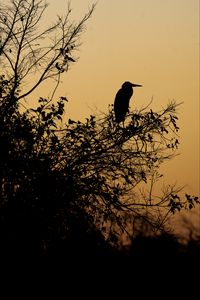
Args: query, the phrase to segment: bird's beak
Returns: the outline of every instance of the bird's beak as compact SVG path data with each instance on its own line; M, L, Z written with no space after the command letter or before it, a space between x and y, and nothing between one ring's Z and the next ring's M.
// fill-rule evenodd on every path
M138 84L132 84L133 87L142 87L142 85Z

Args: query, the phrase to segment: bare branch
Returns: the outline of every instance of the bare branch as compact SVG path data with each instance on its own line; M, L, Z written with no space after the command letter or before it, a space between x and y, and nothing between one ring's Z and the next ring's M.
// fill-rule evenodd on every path
M15 95L18 100L27 96L33 92L41 83L50 78L58 79L62 73L68 71L70 64L74 62L73 53L78 49L80 36L84 30L86 21L90 18L94 10L95 6L94 4L77 24L70 20L71 14L71 9L69 3L64 17L58 17L54 24L50 25L47 29L41 30L43 28L42 19L47 7L45 0L24 0L20 1L16 0L10 0L10 4L2 6L0 13L0 20L1 30L3 38L0 44L1 63L6 70L8 79L13 83L13 95L16 94L18 86L24 87L27 82L32 85L26 90L23 90L20 95ZM34 81L32 76L34 73Z

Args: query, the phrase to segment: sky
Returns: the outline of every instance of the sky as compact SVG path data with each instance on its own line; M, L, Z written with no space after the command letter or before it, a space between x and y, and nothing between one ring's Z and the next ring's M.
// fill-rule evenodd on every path
M172 184L176 183L180 186L186 186L185 192L199 196L199 81L199 0L99 0L92 16L88 22L86 31L82 35L81 40L82 44L77 54L77 61L63 78L62 83L58 91L59 95L66 96L69 100L67 111L69 118L83 120L91 114L95 114L99 112L107 112L109 104L112 104L116 93L125 80L144 85L135 91L130 104L131 109L145 107L153 97L152 109L158 110L173 100L184 103L179 107L178 113L180 132L180 140L179 155L167 163L163 168L164 175L163 182L167 184ZM48 0L49 6L45 22L53 21L57 14L63 14L67 5L67 0ZM95 2L84 0L71 0L72 15L75 20L79 20L87 11L89 6Z

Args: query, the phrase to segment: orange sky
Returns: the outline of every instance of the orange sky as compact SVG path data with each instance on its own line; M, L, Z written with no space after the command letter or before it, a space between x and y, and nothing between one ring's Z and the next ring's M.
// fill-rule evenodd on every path
M174 99L178 102L185 101L179 110L180 140L181 144L179 150L180 155L164 166L165 175L164 179L165 183L177 183L181 185L187 185L187 192L192 194L199 195L199 0L99 0L94 13L87 25L87 29L82 38L83 44L77 54L78 60L63 78L63 83L60 87L58 94L66 97L70 100L67 109L70 118L83 119L99 111L106 111L109 104L113 103L115 94L123 82L127 80L144 85L143 88L136 90L130 104L132 108L145 106L153 96L153 108L158 109L166 105L169 101ZM67 0L47 0L50 4L45 22L53 21L54 16L64 12ZM87 11L88 5L94 1L72 0L71 4L73 11L73 17L78 20ZM43 96L47 96L45 90Z

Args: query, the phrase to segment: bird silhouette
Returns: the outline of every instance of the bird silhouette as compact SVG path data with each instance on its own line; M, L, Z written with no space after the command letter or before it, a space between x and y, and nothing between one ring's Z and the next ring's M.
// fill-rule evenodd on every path
M114 106L115 118L117 123L124 122L125 120L126 114L128 113L129 109L129 103L130 99L133 94L133 87L140 87L143 85L135 84L134 84L128 81L124 82L121 88L117 93L115 97Z

